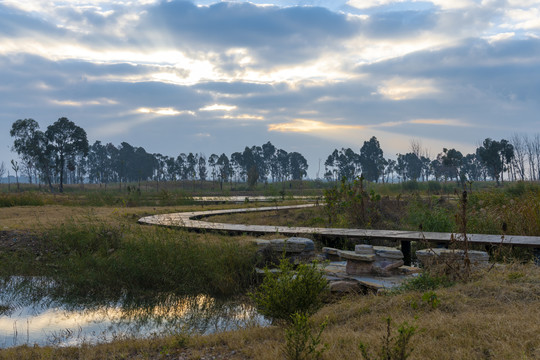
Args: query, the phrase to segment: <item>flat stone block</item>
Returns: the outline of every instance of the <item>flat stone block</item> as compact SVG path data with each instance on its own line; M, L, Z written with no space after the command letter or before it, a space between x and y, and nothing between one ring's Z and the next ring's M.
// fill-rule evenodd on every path
M330 255L338 255L338 252L339 250L335 248L325 247L323 247L322 250L322 252Z
M374 250L372 245L371 245L360 244L355 246L355 253L360 254L374 254Z
M371 262L367 262L349 261L351 260L347 261L347 262L345 270L347 274L352 275L363 275L370 274L372 271L372 264Z
M375 246L374 249L376 255L381 258L399 259L403 259L403 254L401 250L395 248L389 247Z
M329 283L329 290L334 293L359 293L363 290L357 281L349 281L343 280L341 281L333 281Z
M371 254L372 255L364 254L358 254L352 251L341 250L337 252L340 257L349 261L350 260L358 262L371 262L375 261L375 255Z

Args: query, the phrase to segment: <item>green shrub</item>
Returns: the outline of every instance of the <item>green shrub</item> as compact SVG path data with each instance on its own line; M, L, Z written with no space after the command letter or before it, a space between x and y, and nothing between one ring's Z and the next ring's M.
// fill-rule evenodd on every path
M325 344L322 348L318 349L321 342L321 335L327 325L326 321L320 324L318 332L314 335L308 323L308 316L301 313L296 313L292 315L292 320L289 326L285 330L285 336L286 342L283 348L283 353L287 360L297 360L320 359L323 352L328 348Z
M276 272L272 272L269 268L265 268L265 276L262 283L256 291L249 294L261 314L278 321L292 322L294 313L309 315L315 313L322 305L323 296L327 289L327 281L315 262L310 264L299 264L295 272L293 266L287 258L283 257Z
M426 271L424 271L418 276L414 277L407 281L402 284L398 289L398 291L408 290L417 291L425 291L434 290L441 287L451 287L454 283L445 276L437 276L433 275Z
M410 344L411 339L417 331L417 327L413 325L409 325L407 322L403 322L398 328L398 334L396 338L391 335L391 319L389 316L386 320L387 326L387 331L383 341L383 343L377 357L374 357L370 354L366 345L362 343L359 344L362 356L365 360L405 360L409 358L413 350Z
M409 180L411 181L406 181L401 184L402 188L402 190L408 192L406 191L411 192L419 190L419 185L417 181L415 180Z

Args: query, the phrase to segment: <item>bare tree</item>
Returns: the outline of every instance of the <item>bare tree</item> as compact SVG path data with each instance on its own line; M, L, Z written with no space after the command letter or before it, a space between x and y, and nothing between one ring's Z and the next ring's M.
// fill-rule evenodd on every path
M417 156L419 159L422 155L422 143L420 139L411 139L410 142L410 152Z
M534 143L534 139L529 138L527 135L524 135L525 145L526 146L527 158L529 166L529 172L530 180L534 181L537 180L536 171L536 166L537 166L535 154Z
M6 172L6 168L4 163L3 160L0 164L0 179L3 177ZM0 181L1 183L1 180Z
M535 178L540 181L540 134L536 133L532 141L533 145L533 150L535 158L536 166Z
M517 174L521 180L525 180L525 172L526 150L526 141L524 136L514 133L511 138L510 141L514 147L514 158L512 162L512 166Z

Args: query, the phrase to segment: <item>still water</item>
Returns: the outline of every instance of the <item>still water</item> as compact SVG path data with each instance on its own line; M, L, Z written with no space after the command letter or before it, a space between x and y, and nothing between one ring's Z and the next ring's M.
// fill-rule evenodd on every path
M46 346L44 345L64 346L99 343L124 338L134 337L141 338L178 333L189 334L204 334L270 324L267 320L256 312L254 308L239 300L231 300L223 301L203 295L185 297L163 294L150 298L134 298L123 295L114 300L72 299L50 294L55 287L53 282L48 279L13 277L9 279L0 280L0 349L24 344Z

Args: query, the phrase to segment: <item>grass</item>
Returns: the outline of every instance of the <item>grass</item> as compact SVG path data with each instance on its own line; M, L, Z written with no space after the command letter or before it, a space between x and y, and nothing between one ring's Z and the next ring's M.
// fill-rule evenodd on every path
M326 306L312 317L312 324L319 324L328 319L328 324L322 336L322 342L328 345L328 350L322 354L322 359L361 359L360 342L368 344L371 349L380 349L386 330L385 318L391 317L394 327L405 322L414 323L418 330L411 343L413 359L538 359L540 355L539 321L540 315L540 269L532 265L512 265L496 267L491 271L479 275L470 282L436 290L440 304L435 308L422 301L423 291L409 291L381 296L351 296ZM161 359L165 357L199 359L205 358L274 360L281 357L280 348L285 341L282 329L277 327L257 328L186 338L181 335L143 340L123 340L96 346L57 348L43 348L21 347L0 351L0 359L71 359L132 358ZM420 306L410 306L417 302Z
M0 252L0 276L19 275L46 276L56 280L57 286L54 290L56 296L67 297L77 296L114 297L126 293L149 293L168 292L191 295L203 293L215 296L227 296L242 293L253 283L256 246L240 236L234 239L218 235L198 234L164 228L143 226L132 224L121 218L109 223L90 217L80 221L69 219L43 229L33 235L41 240L31 248Z
M218 296L227 296L245 292L253 283L254 248L249 245L249 238L186 232L138 225L134 222L141 216L160 213L220 208L224 205L205 206L188 204L162 206L130 207L124 203L111 206L88 206L87 194L74 192L64 196L70 201L45 201L45 205L0 207L0 230L32 230L39 239L30 249L19 248L15 251L0 248L0 273L4 276L17 274L46 275L58 280L57 296L92 296L113 297L129 292L153 296L168 291L184 294L206 293ZM314 330L328 317L328 323L321 340L329 346L322 359L361 359L360 342L369 345L370 349L380 349L386 330L385 318L391 318L394 329L402 323L415 324L418 330L411 343L413 359L540 359L540 324L540 267L529 265L512 264L494 266L491 271L479 274L467 283L448 283L444 279L422 276L399 291L380 296L351 296L326 305L310 319ZM285 341L283 329L271 326L203 336L176 335L146 339L119 339L111 343L94 346L55 348L22 347L0 350L0 359L67 359L138 358L153 359L172 358L273 359L282 357L280 349ZM527 184L516 184L498 189L474 189L469 198L469 232L502 233L503 223L508 234L540 235L540 186ZM402 213L390 226L418 230L418 222L434 231L453 224L456 203L451 195L400 195L404 189L393 183L388 190L377 184L373 189L389 192L389 209L396 208L386 218ZM272 212L240 215L240 222L258 223L255 219L273 224L282 221L292 225L323 226L325 219L312 208L301 211ZM446 191L444 186L437 190L432 184L430 191ZM259 206L252 203L226 207ZM418 191L424 191L420 183Z

